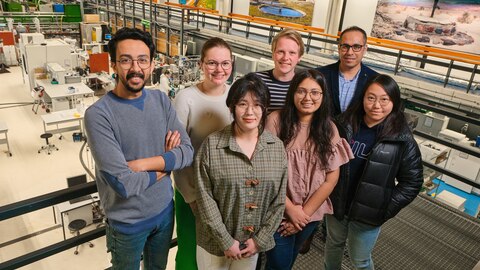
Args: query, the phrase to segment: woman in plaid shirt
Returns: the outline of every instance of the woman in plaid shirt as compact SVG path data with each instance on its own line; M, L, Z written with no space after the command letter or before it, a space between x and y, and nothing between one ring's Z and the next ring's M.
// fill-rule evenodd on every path
M197 241L197 264L199 269L237 269L242 270L255 269L258 253L271 249L275 244L273 236L281 221L285 204L287 173L287 162L283 143L269 132L263 130L266 117L266 109L269 104L269 94L266 86L256 74L249 74L234 83L231 87L226 102L234 118L233 123L222 130L212 134L204 141L197 154L194 165L197 203L198 208Z

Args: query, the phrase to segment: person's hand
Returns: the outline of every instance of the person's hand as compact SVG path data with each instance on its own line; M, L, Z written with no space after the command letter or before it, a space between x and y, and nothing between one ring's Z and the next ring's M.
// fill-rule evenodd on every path
M295 205L292 207L288 207L290 208L285 210L287 216L292 225L294 225L297 230L302 230L302 228L306 226L310 221L310 216L306 214L303 210L303 207L300 205Z
M167 173L163 172L156 172L156 179L157 181L162 180L160 179L167 175Z
M278 230L277 230L281 235L283 237L289 236L297 233L302 230L298 230L294 224L288 221L282 221Z
M172 132L172 131L169 130L167 133L165 140L165 152L167 152L176 147L179 145L180 145L181 140L180 133L177 131L176 130Z
M244 242L246 246L247 247L240 251L242 252L241 253L243 258L248 258L258 253L258 246L255 241L251 238L249 238Z
M140 172L144 171L142 167L142 161L140 160L133 160L128 162L127 163L128 167L134 172Z
M242 255L240 250L239 247L239 241L235 240L232 246L228 249L224 251L224 255L225 255L227 259L238 260L242 259Z

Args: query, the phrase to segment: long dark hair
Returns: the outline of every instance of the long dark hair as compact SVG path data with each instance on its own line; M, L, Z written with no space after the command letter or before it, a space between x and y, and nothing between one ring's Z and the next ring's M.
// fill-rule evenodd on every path
M328 164L328 159L333 152L331 144L331 139L334 133L331 120L330 105L330 94L323 74L318 71L313 69L302 70L295 74L287 93L285 105L283 109L280 113L280 129L279 138L284 142L285 148L296 137L300 124L300 122L297 109L294 103L294 96L298 87L304 80L309 78L315 80L322 89L323 95L320 108L314 112L310 126L309 137L306 142L313 143L315 152L317 153L322 165L325 166Z
M369 79L363 90L361 98L357 100L343 113L341 117L344 121L352 126L354 134L358 131L366 113L364 107L363 102L367 89L374 84L378 84L387 94L393 105L392 111L379 125L380 128L377 135L377 139L381 139L387 137L391 137L397 135L408 126L403 110L399 86L393 78L384 74L377 74Z
M267 87L263 81L259 76L254 73L250 73L236 80L230 88L226 101L226 104L232 114L234 119L234 123L237 121L235 113L235 107L245 95L249 92L251 92L255 98L256 97L258 102L263 106L262 117L260 121L259 130L259 134L260 136L263 132L265 125L267 113L265 108L268 108L270 104L270 95Z

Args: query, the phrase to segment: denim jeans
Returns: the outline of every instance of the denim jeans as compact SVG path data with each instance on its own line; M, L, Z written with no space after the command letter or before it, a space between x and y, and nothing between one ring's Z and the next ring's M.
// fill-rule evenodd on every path
M112 254L112 270L128 270L139 269L141 257L143 252L144 269L149 270L166 269L167 262L174 225L173 215L174 216L173 206L167 215L170 218L165 218L159 225L151 230L132 234L123 234L117 231L111 226L107 224L106 231L107 250Z
M319 223L319 221L314 221L306 225L303 230L293 235L283 237L277 232L274 234L275 244L274 248L266 252L267 261L265 269L268 270L288 270L292 269L294 263L298 254L300 248L305 241L313 232Z
M332 215L326 215L327 236L325 250L325 270L337 270L341 269L341 264L346 243L348 240L348 248L350 259L356 270L357 269L373 270L374 266L371 255L373 249L380 233L380 226L373 226L355 221L351 221L346 218L340 221Z

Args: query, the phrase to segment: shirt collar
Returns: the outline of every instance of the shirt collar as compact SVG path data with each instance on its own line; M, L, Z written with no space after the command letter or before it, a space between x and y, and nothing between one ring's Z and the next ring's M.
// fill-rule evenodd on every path
M361 69L359 69L355 76L350 80L345 79L345 78L342 72L339 71L339 75L343 80L351 82L352 81L356 81L358 78L361 71Z
M233 127L233 123L225 127L224 131L217 144L217 148L225 148L227 147L236 152L242 152L240 148L234 139L233 134ZM274 137L271 133L266 130L265 129L261 135L260 134L259 140L256 147L256 151L261 151L265 148L267 144L271 144L276 142L275 138Z
M113 91L108 92L108 95L114 100L121 103L130 105L135 107L143 111L145 100L147 95L147 91L144 90L146 89L142 89L142 94L140 97L132 99L125 99L120 97L113 93Z

